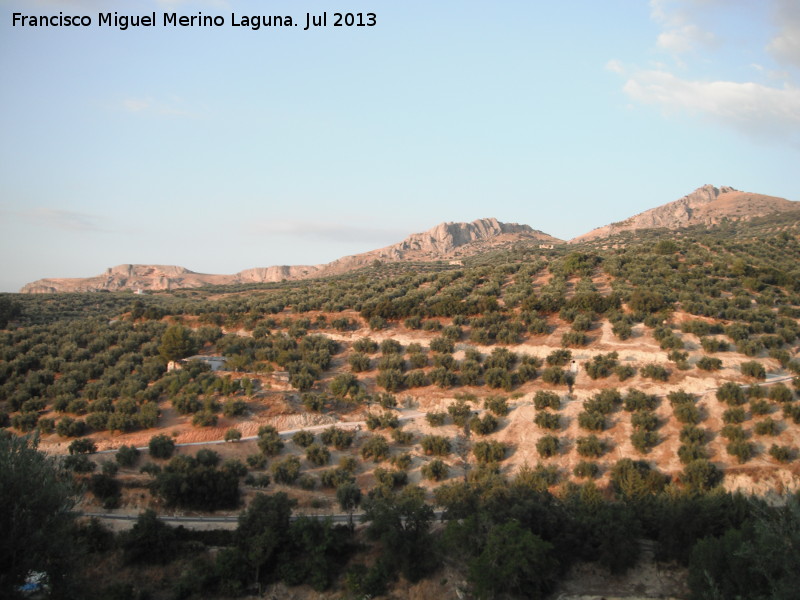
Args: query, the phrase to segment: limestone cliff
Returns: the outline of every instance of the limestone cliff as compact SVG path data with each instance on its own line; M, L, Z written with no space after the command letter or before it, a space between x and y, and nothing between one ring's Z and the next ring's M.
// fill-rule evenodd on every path
M180 266L125 264L107 269L102 275L86 278L43 279L27 284L21 289L22 293L84 292L94 291L143 290L150 291L232 284L278 282L284 280L298 280L345 273L371 264L376 260L388 262L443 260L468 256L493 248L525 240L553 244L561 241L526 225L502 223L493 218L477 220L471 223L443 223L426 232L413 234L403 241L393 245L361 254L343 257L327 264L304 266L275 266L248 269L232 275L220 275L197 273Z

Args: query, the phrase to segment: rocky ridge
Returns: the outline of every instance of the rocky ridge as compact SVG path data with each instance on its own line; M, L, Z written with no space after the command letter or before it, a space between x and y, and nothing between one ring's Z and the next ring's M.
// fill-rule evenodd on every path
M712 185L705 185L677 200L635 215L625 220L598 228L572 239L570 243L582 242L610 236L626 231L659 228L676 229L696 225L714 226L726 219L733 220L748 219L781 212L800 211L800 203L776 197L739 191L729 186L716 187Z
M41 279L23 286L21 293L39 293L135 290L161 290L232 284L277 282L284 280L298 280L342 274L371 264L375 261L389 262L445 260L469 256L492 248L525 240L547 244L556 244L562 241L525 225L513 223L502 223L492 217L468 223L442 223L425 232L413 234L401 242L383 248L360 254L343 257L327 264L298 266L275 266L247 269L232 275L222 275L198 273L179 266L127 264L109 268L102 275L86 278L53 278Z

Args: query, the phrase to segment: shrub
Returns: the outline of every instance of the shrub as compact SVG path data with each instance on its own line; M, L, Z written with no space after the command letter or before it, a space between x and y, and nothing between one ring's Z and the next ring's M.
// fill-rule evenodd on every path
M362 338L353 343L353 348L356 352L370 354L377 352L379 346L375 341L369 338Z
M740 464L747 462L754 454L755 450L753 444L744 440L733 440L727 444L726 449L729 454L736 457Z
M716 392L716 397L720 402L724 402L732 406L736 406L744 404L746 401L745 395L740 386L733 382L726 382L721 386L720 386Z
M500 396L489 396L484 401L484 408L489 410L497 416L505 416L508 414L509 410L508 404L506 399Z
M548 366L565 366L572 360L572 351L562 348L553 351L546 357L545 361Z
M245 413L247 406L246 402L240 399L228 399L223 405L223 412L224 416L229 417L241 416Z
M481 419L477 416L472 417L469 421L470 430L480 435L487 435L493 432L497 429L498 425L497 419L493 415L486 413Z
M553 392L540 390L536 392L533 400L535 408L539 410L547 408L551 408L554 410L560 410L560 400L557 394Z
M398 445L407 445L412 442L414 437L412 432L408 431L404 431L400 428L396 428L391 431L392 438Z
M420 444L423 450L427 455L444 456L448 455L451 451L451 444L449 439L445 437L436 435L426 435L420 440Z
M704 337L700 339L701 345L704 351L708 353L713 353L723 351L728 351L729 345L726 341L715 338Z
M454 403L448 406L447 410L456 425L460 427L465 426L472 413L469 405L463 398L458 400Z
M230 428L225 432L224 439L227 442L236 442L240 440L242 436L241 431L234 428Z
M686 487L692 490L699 491L708 491L720 484L723 478L723 473L715 466L706 459L700 458L686 464L683 471L679 477L680 482Z
M534 421L537 425L545 429L554 430L558 430L560 427L560 418L559 414L542 411L537 414Z
M750 410L753 415L762 415L770 413L772 409L771 405L766 401L762 399L755 399L750 401Z
M585 368L591 379L595 379L608 377L618 365L618 352L612 352L606 355L600 354L594 356L592 360L586 363Z
M68 447L68 451L70 455L77 454L91 454L97 452L97 446L91 439L87 438L77 439L72 441Z
M283 459L272 464L271 467L272 476L275 482L288 485L294 483L300 475L301 465L299 458L295 456L288 456Z
M688 444L682 444L678 450L678 455L681 463L685 465L697 460L707 458L707 454L704 446L697 443L690 443Z
M754 427L754 432L758 435L765 435L774 436L778 434L778 423L768 417L767 419L757 422Z
M685 403L676 405L673 410L673 413L677 421L684 424L697 424L700 420L700 410L693 404Z
M584 461L580 461L573 470L573 474L577 477L584 478L595 478L599 473L599 467L596 462Z
M548 435L539 439L536 444L537 451L541 457L547 458L557 455L559 448L559 440L556 436Z
M763 365L757 361L749 361L741 364L740 368L743 375L756 379L763 380L766 378L766 371Z
M800 424L800 406L792 404L785 404L783 407L783 414L784 418L792 420L795 424Z
M716 371L722 368L722 361L719 359L705 356L698 360L696 364L697 368L706 371Z
M633 414L631 418L631 423L634 429L648 431L653 431L659 426L659 421L654 412L643 410Z
M653 363L646 365L640 369L640 374L644 377L663 382L667 381L670 374L669 370L661 365Z
M580 347L588 345L589 340L588 336L582 331L568 331L562 335L561 341L561 345L567 347Z
M542 371L541 377L543 382L555 385L571 385L574 381L572 373L566 371L559 367L548 367Z
M159 434L151 438L148 446L151 457L161 459L166 459L171 457L175 449L175 443L172 438L165 434Z
M619 365L613 369L618 378L621 382L626 380L634 376L636 372L635 368L629 365Z
M624 399L623 407L626 411L631 412L642 410L654 410L658 403L658 398L654 395L649 395L637 389L630 389Z
M389 445L385 438L381 435L374 435L369 437L362 446L360 452L363 459L372 459L374 463L380 462L388 458L389 450Z
M674 406L680 405L694 403L697 398L692 394L686 392L682 390L675 390L677 391L670 392L667 396L668 402L669 400L671 406L676 407Z
M64 457L63 464L66 469L79 473L86 473L94 471L96 468L96 463L90 460L86 454L75 454Z
M473 453L479 464L485 464L502 461L505 457L506 449L505 445L496 441L482 441L474 444L473 449Z
M322 466L326 464L330 461L330 452L327 447L316 443L312 443L306 447L306 457L309 462L316 466Z
M430 412L426 414L426 419L430 425L436 427L444 425L447 413L443 412Z
M692 443L701 444L705 442L706 435L706 431L702 428L691 425L685 425L681 430L679 436L680 441L687 444Z
M770 387L768 395L769 399L774 401L784 403L794 401L794 396L791 390L784 384L780 382Z
M278 455L284 446L284 444L277 430L273 426L268 425L259 427L257 444L259 448L265 455L272 456Z
M344 398L348 396L354 398L357 396L360 390L360 386L359 381L356 376L351 373L340 373L334 377L330 385L330 393L339 398Z
M631 436L631 440L632 444L636 450L643 454L648 453L652 448L658 444L660 440L658 435L656 432L643 429L637 429Z
M585 411L604 415L612 413L617 405L622 402L622 397L618 390L612 388L602 390L591 399L584 402L584 407Z
M794 453L790 447L786 446L779 446L773 443L769 450L769 454L778 461L783 463L790 462L793 458Z
M445 337L438 337L431 340L429 348L433 352L437 352L445 354L450 354L454 351L455 347L453 341Z
M746 419L746 415L745 410L741 407L736 407L725 410L723 414L723 421L726 423L731 423L736 424L743 423Z
M365 354L359 352L355 352L348 358L348 363L352 371L356 373L367 371L370 369L371 362L369 357Z
M118 464L123 467L133 467L139 458L140 452L136 447L126 445L122 445L117 451L115 458Z
M355 436L351 430L340 429L332 425L321 432L320 437L322 443L329 446L333 445L338 450L345 450L351 446Z
M218 418L217 415L209 411L204 411L206 410L195 413L192 418L192 425L199 427L209 427L216 426L218 422Z
M292 441L297 445L306 448L314 443L315 437L314 433L306 430L301 430L292 435Z
M385 356L391 354L403 354L403 348L401 344L396 340L389 338L381 342L380 347L381 354Z
M726 424L720 431L720 435L730 441L741 441L745 440L746 436L744 431L740 425L730 424Z
M606 443L593 434L588 436L578 438L576 442L577 452L582 457L600 458L606 451L607 449Z
M389 392L396 392L402 389L405 383L405 379L401 370L399 369L388 369L380 371L376 379L376 384L383 388Z
M596 412L591 412L584 410L578 414L578 423L581 428L591 431L603 431L606 425L605 421L605 417L603 414Z
M402 470L406 470L410 467L412 463L412 458L409 452L403 452L392 457L390 461L396 468Z
M433 461L423 466L421 470L422 476L428 479L436 481L441 481L447 478L449 473L449 466L440 459L434 459Z
M405 486L408 482L408 474L403 470L391 470L380 468L375 468L373 474L379 486L383 487L390 490L395 488Z

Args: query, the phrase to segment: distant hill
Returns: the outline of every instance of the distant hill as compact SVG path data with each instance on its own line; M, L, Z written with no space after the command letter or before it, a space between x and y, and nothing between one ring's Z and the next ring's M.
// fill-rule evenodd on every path
M342 274L371 264L376 261L389 262L456 260L521 242L550 245L564 242L529 226L512 223L502 223L491 217L468 223L442 223L425 232L413 234L401 242L383 248L360 254L347 256L326 264L306 266L276 266L248 269L232 275L223 275L196 273L180 266L127 264L109 268L101 275L85 278L53 278L41 279L23 286L21 293L85 292L107 290L161 290L247 283L262 283L304 279Z
M677 200L635 215L623 221L600 227L570 240L570 243L584 242L607 237L623 232L657 228L676 229L697 225L714 226L726 220L745 220L777 213L797 212L800 217L800 203L772 196L739 191L727 186L718 187L706 185Z

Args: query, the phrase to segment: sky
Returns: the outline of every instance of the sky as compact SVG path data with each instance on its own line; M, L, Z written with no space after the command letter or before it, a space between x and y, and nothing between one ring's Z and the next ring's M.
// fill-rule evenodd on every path
M23 284L43 277L90 277L120 263L172 264L207 273L227 273L279 264L316 264L391 244L445 221L470 221L485 217L527 224L564 240L679 198L708 183L800 201L800 2L794 0L573 0L426 1L276 0L0 0L0 291L17 291ZM91 17L88 27L13 26L14 14ZM157 26L121 28L98 24L99 12L134 16L156 14ZM163 27L163 14L222 16L221 27ZM254 28L231 24L254 15L290 15L299 26ZM375 13L373 27L333 27L335 13ZM328 26L305 29L306 14L328 14Z

